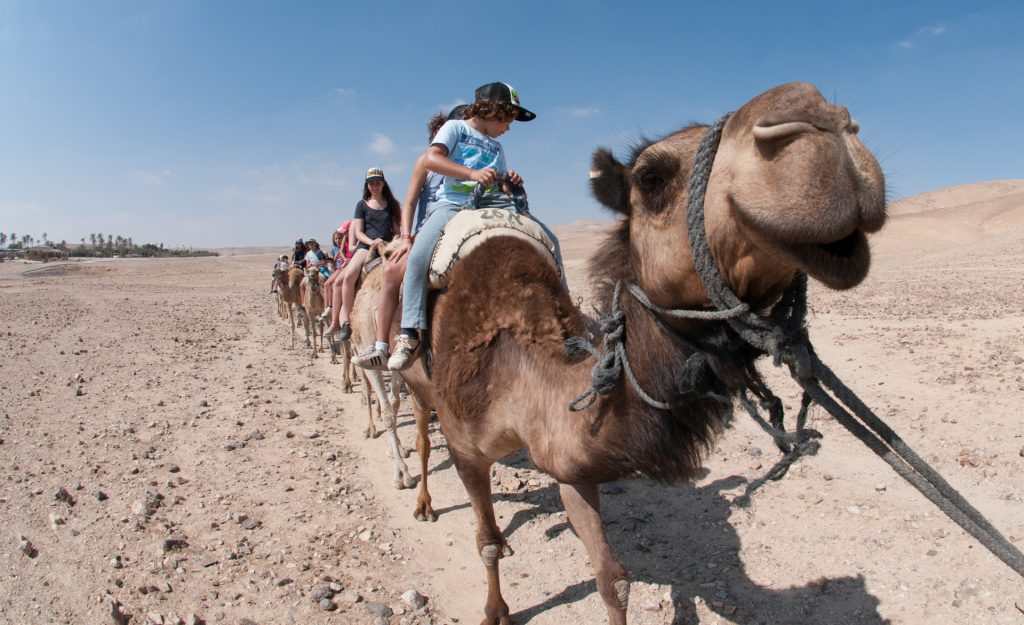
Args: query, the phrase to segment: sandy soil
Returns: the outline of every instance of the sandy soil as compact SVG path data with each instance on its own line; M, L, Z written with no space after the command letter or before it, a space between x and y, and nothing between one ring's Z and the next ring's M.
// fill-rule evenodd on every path
M362 439L367 408L340 388L340 367L289 347L287 324L277 319L267 290L273 254L238 254L210 259L134 260L55 267L25 275L26 263L0 263L0 519L0 624L113 623L111 600L118 600L132 622L289 623L474 623L480 620L485 586L473 545L472 513L435 425L430 479L439 521L423 524L411 518L416 492L393 489L383 439ZM772 442L741 417L707 461L708 475L694 484L671 486L631 480L603 486L608 537L634 578L629 616L633 624L1019 624L1024 622L1024 584L823 413L815 410L812 425L825 434L823 450L756 494L751 508L738 508L732 500L776 459ZM863 398L1019 547L1024 547L1024 432L1019 411L1024 399L1024 212L1017 184L980 199L960 193L929 199L926 210L899 212L875 242L876 264L866 283L847 294L811 288L811 334L822 356ZM495 508L516 555L502 563L505 596L518 624L603 623L605 615L584 549L567 525L553 482L515 456L494 468ZM562 232L573 290L586 297L583 260L605 225L578 224ZM791 407L799 399L792 384L773 372L777 390ZM399 432L404 444L415 447L411 415L404 405ZM413 588L429 600L417 611L400 597Z

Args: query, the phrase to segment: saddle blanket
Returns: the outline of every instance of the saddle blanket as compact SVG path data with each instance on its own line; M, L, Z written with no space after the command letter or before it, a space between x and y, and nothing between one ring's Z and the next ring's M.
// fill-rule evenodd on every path
M540 256L557 269L554 244L539 225L527 215L519 213L512 209L496 208L460 211L447 223L440 239L433 252L429 272L429 283L431 289L442 289L446 287L452 270L459 259L466 256L484 242L497 237L509 237L525 241L537 250Z

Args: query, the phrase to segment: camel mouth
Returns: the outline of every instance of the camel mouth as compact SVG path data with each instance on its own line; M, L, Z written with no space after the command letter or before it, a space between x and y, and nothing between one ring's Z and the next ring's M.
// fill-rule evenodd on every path
M858 229L843 237L827 243L809 243L788 245L787 249L795 258L801 268L809 275L833 289L844 290L858 285L866 276L870 267L870 252L866 235Z

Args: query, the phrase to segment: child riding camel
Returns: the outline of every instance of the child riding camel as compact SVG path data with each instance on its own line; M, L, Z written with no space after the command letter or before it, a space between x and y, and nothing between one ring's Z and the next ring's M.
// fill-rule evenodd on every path
M372 252L378 251L393 238L400 207L393 195L380 168L370 168L367 172L365 180L362 200L357 203L353 220L352 229L358 244L355 252L343 271L340 296L335 288L335 299L332 308L332 323L327 333L336 334L339 341L346 341L351 335L349 317L355 294L355 288L365 262L370 258Z
M428 268L433 250L445 226L457 212L470 205L475 187L480 184L485 189L480 199L480 207L510 204L507 197L496 184L501 176L514 187L523 184L519 174L508 169L503 148L496 139L506 132L513 121L527 122L535 119L536 115L521 106L516 90L503 82L485 84L476 90L474 103L466 110L463 120L451 120L444 124L423 156L426 169L444 176L444 181L438 190L438 200L430 209L412 245L402 291L402 309L401 332L395 341L395 348L387 363L389 369L400 372L409 366L420 342L419 331L427 328L426 308ZM545 226L537 222L555 241L558 264L562 265L556 239Z
M409 251L412 246L412 234L416 232L436 201L438 190L444 180L443 176L425 169L425 155L421 155L414 164L412 176L402 206L400 231L401 243L391 254L384 266L384 274L377 307L375 344L366 351L353 357L352 361L355 365L368 369L381 370L386 369L389 352L388 340L393 318L398 308L400 292L407 265ZM433 140L438 131L447 120L463 119L467 105L458 105L446 116L442 113L435 114L428 122L428 142Z

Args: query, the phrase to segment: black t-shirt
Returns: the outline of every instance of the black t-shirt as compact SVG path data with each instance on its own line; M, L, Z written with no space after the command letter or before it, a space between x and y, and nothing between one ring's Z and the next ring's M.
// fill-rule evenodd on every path
M385 209L376 209L369 207L365 201L361 200L356 205L354 219L363 219L363 231L366 236L372 240L379 238L384 241L390 241L393 237L392 221L390 211ZM360 245L365 246L365 244L360 243Z

